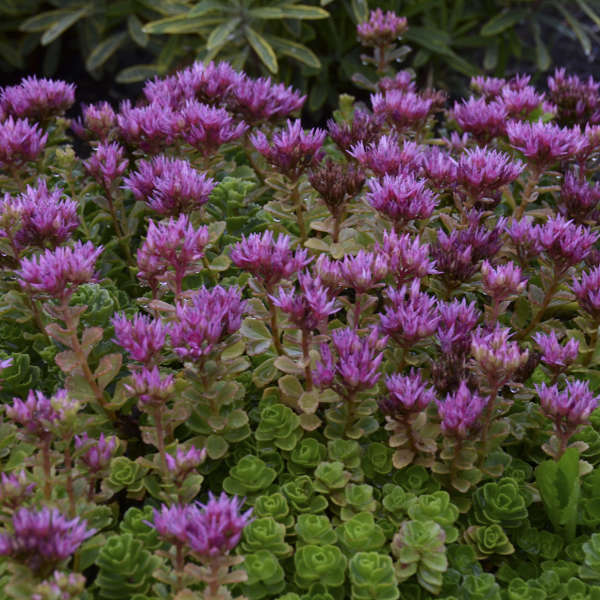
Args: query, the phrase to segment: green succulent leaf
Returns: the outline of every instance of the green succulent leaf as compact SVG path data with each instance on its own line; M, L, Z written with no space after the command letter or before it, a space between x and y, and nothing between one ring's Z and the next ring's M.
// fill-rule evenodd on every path
M396 581L392 558L375 552L358 552L349 560L349 574L351 585L351 594L352 600L366 600L375 598L383 600L396 600L400 594Z
M344 583L347 564L347 560L340 550L337 546L329 545L318 546L309 544L298 548L294 556L294 562L296 570L295 577L296 584L301 588L308 589L313 582L318 582L327 587L339 587Z

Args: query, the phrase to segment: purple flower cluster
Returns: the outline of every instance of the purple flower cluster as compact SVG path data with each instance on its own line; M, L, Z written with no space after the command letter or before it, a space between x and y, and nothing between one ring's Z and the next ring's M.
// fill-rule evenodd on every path
M398 286L416 278L420 279L429 275L439 273L435 268L435 262L430 259L430 249L429 244L422 244L418 237L412 238L410 233L399 235L392 231L384 231L382 244L375 244L375 251L385 256L388 270L395 278Z
M80 436L75 436L75 449L82 451L80 459L92 473L96 473L107 468L114 453L117 447L117 438L113 436L106 438L102 432L98 440L91 440L85 432Z
M549 97L557 108L557 115L560 122L567 125L571 125L579 123L588 123L595 124L600 122L600 83L596 81L590 76L586 82L576 75L567 75L565 68L557 68L552 76L548 78Z
M0 106L5 113L20 118L27 118L37 120L44 120L57 115L63 114L75 101L75 85L64 82L46 79L39 79L33 75L22 80L18 85L4 88L0 96Z
M566 440L576 431L579 426L587 422L591 413L598 405L598 398L591 392L587 381L567 381L565 389L560 392L558 385L548 386L544 383L535 386L540 399L541 407L544 413L554 424L557 435Z
M597 266L589 271L582 273L581 280L573 279L572 286L572 290L578 301L581 307L597 321L600 321L600 266Z
M172 144L177 137L179 130L178 114L169 108L158 103L153 103L146 106L132 107L130 101L126 100L121 104L117 119L118 131L120 136L128 145L138 148L147 153L156 154Z
M209 289L203 287L193 293L188 302L176 304L176 320L170 325L170 333L173 350L180 358L195 361L202 359L211 353L217 344L227 336L235 332L240 328L242 315L245 310L246 304L241 298L240 290L236 287L226 289L220 286Z
M364 144L366 147L376 141L380 134L381 124L381 118L363 110L355 109L351 122L342 121L338 123L332 119L327 121L327 127L329 135L336 144L347 156L351 156L351 148L358 144Z
M44 507L38 510L24 507L17 510L12 517L12 532L0 534L0 555L7 556L24 563L33 570L37 571L48 566L55 566L60 562L72 555L86 539L95 534L96 530L87 528L87 521L78 518L68 519L55 508Z
M329 316L339 310L334 299L330 298L328 290L318 276L313 276L307 272L298 274L299 291L292 289L288 290L280 289L278 296L270 296L271 301L285 313L289 315L290 320L299 328L303 330L311 331L321 326Z
M404 131L408 129L419 129L423 127L434 106L433 99L418 94L414 92L406 92L396 89L392 89L385 92L372 95L371 100L374 114L383 116L394 128L398 132Z
M388 271L388 264L385 256L379 253L368 252L361 250L354 256L350 255L346 256L339 264L341 283L345 287L354 289L359 294L364 293L376 287L379 287L387 275Z
M15 119L11 116L0 122L0 168L16 169L22 167L27 161L35 161L43 151L47 142L48 134L43 132L37 124L31 124L25 119Z
M194 446L190 446L186 451L182 446L178 446L174 455L166 454L165 457L167 468L174 478L181 481L185 479L189 473L193 471L205 461L207 453L205 448L199 449Z
M508 116L506 110L501 102L495 101L488 103L485 98L471 98L455 104L452 113L453 117L462 130L471 134L481 143L486 143L493 138L504 134L505 130L506 122Z
M100 102L100 103L84 106L82 110L82 117L71 121L71 129L80 137L87 140L95 140L106 141L116 127L117 119L115 112L111 105L107 102Z
M94 150L91 156L88 160L84 161L84 165L88 173L94 177L106 190L110 190L111 186L121 177L126 170L129 162L124 155L124 148L116 143L101 142Z
M541 359L550 369L556 373L563 371L577 359L579 348L579 341L574 338L569 339L564 346L560 344L555 331L551 330L549 334L545 334L538 332L533 338L538 345L542 354Z
M529 351L520 349L516 342L510 341L511 334L510 329L498 325L491 331L480 328L472 337L471 346L472 355L479 370L492 389L501 387L510 381L513 376L527 361L529 357Z
M19 268L16 272L20 284L23 288L31 290L37 294L47 295L64 302L71 296L77 286L95 280L95 263L102 251L102 247L96 248L90 241L83 244L78 241L71 247L59 247L53 250L47 250L40 255L21 259Z
M496 203L500 200L498 192L500 188L513 182L523 172L524 166L520 161L513 161L508 154L480 147L465 151L459 158L457 168L457 182L469 197L481 201L484 197L496 199Z
M205 156L209 156L218 151L221 145L241 137L248 130L248 125L243 122L235 123L233 118L225 109L202 104L195 100L189 100L181 111L181 117L185 125L182 129L182 135L186 142L199 151Z
M444 401L437 401L438 410L441 420L441 429L447 435L454 437L459 440L464 440L474 431L478 428L482 414L488 403L489 399L478 395L470 391L465 382L462 381L457 391L453 394L448 394Z
M506 131L510 144L524 155L535 168L541 171L561 160L573 158L585 147L585 140L579 129L567 129L551 123L536 122L509 121L506 126Z
M290 236L280 234L275 239L272 231L267 231L262 234L251 234L234 245L231 251L230 256L234 265L249 272L262 281L267 290L272 290L273 286L307 266L312 259L308 255L307 251L303 249L297 249L294 253L290 247Z
M406 415L424 411L430 403L436 400L436 394L434 389L427 386L422 377L420 372L411 369L409 376L404 376L399 373L386 377L385 384L389 394L379 402L379 407L382 413L393 418L400 418Z
M174 391L174 376L170 375L162 376L157 366L151 369L146 367L132 373L132 385L126 386L127 391L140 399L138 406L141 411L153 412L154 409L162 407L169 399Z
M485 293L493 298L495 302L502 302L512 297L521 293L525 288L528 280L522 276L522 272L520 268L512 262L494 267L487 261L483 261L481 268L483 289Z
M401 36L407 30L407 19L404 17L400 17L395 13L391 11L383 12L379 7L376 10L370 11L368 20L357 25L357 32L359 40L363 45L379 47L389 45Z
M325 131L318 129L313 129L308 132L304 131L300 120L292 121L288 120L286 128L278 130L272 137L270 143L267 137L262 131L258 131L251 135L250 139L255 148L279 171L295 182L303 172L310 167L317 164L321 157L320 150L326 135Z
M480 311L477 310L475 302L467 303L464 298L460 301L456 299L448 303L441 303L439 306L439 313L440 317L437 330L437 335L443 355L452 354L458 355L463 354L470 350L472 333L480 317Z
M596 209L600 200L600 182L595 182L593 185L584 178L578 177L574 172L570 171L565 174L561 189L559 211L562 215L573 220L578 223L583 223L588 221L597 219L599 215Z
M330 387L345 397L352 395L359 391L372 388L380 378L379 367L383 358L382 351L385 347L387 340L386 336L381 337L377 328L373 328L368 336L361 338L353 328L336 329L332 334L332 342L338 358L334 359L329 344L322 344L320 348L321 361L317 363L313 375L314 384L321 389Z
M437 300L427 293L420 291L420 280L416 279L410 285L406 284L399 289L387 288L387 294L389 301L384 313L380 314L381 327L382 331L393 339L404 348L409 348L419 341L428 337L436 331L440 319Z
M33 246L53 248L67 241L79 224L77 212L78 205L75 201L62 197L62 190L57 188L50 192L44 179L40 179L35 187L27 186L26 191L15 198L5 195L4 200L0 202L0 224L6 218L10 223L0 231L0 237L12 236L17 251Z
M243 502L236 497L228 498L224 492L217 498L210 492L207 504L196 503L184 506L180 505L174 505L170 506L162 505L160 510L154 509L153 523L148 523L155 528L163 539L177 546L185 546L202 560L207 560L228 554L240 541L244 527L251 522L252 508L242 514L241 509Z
M579 263L587 257L600 237L600 234L593 232L590 228L583 226L578 226L559 215L551 218L544 225L537 227L537 239L541 250L560 268L564 270Z
M377 210L393 221L395 228L400 229L404 227L411 221L417 219L428 219L432 214L437 204L437 198L434 192L426 187L426 180L418 179L411 175L403 176L393 176L385 175L382 180L372 179L368 181L369 191L366 196L367 201Z
M204 257L204 249L209 241L209 234L208 229L205 225L195 229L186 215L181 214L177 220L171 218L158 224L150 219L146 238L137 253L138 277L147 283L156 295L159 282L166 282L175 294L179 294L182 290L183 279L187 274L195 272L197 263Z
M151 209L164 216L178 216L182 213L187 213L200 208L207 202L216 183L213 179L198 171L186 160L169 158L161 154L150 161L143 160L139 162L137 169L124 180L124 186L132 191L137 200L145 200Z
M128 320L124 314L116 314L111 321L115 331L115 342L129 352L133 360L140 362L147 366L151 366L160 360L160 354L165 344L169 328L159 319L154 319L138 313L134 316L132 321Z
M377 176L391 175L410 174L420 169L424 154L422 148L413 141L405 141L401 147L395 135L385 135L367 145L363 140L352 146L348 154L361 164L369 169Z

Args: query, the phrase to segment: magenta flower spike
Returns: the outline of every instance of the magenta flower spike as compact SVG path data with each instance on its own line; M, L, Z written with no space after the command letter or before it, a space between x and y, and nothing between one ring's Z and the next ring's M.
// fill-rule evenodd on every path
M257 125L268 120L277 120L288 117L302 108L306 98L291 86L287 87L283 84L274 84L270 78L261 78L254 80L242 73L231 86L227 102L228 108L234 112L240 114L244 121L252 125Z
M381 337L378 328L372 328L368 336L361 338L353 328L335 329L332 334L332 342L336 352L336 359L334 360L329 345L323 343L320 348L321 358L312 374L315 385L322 389L330 387L344 397L350 396L360 391L372 388L380 378L379 368L383 357L382 351L385 347L387 340L387 336Z
M456 299L451 302L439 304L439 312L440 318L437 331L437 337L440 343L441 349L444 354L456 353L461 354L465 353L469 350L471 345L472 333L480 317L481 313L476 307L475 302L467 303L465 297L460 301Z
M209 355L218 343L222 341L229 335L236 332L241 327L241 318L247 304L241 299L240 290L236 287L226 289L220 286L209 289L204 287L194 292L188 302L176 304L176 319L171 325L170 333L173 349L180 358L193 361L198 361Z
M593 185L584 178L580 178L574 172L570 171L565 174L560 195L560 203L558 207L559 212L565 217L570 218L579 223L597 219L598 215L597 207L600 200L600 182L595 182Z
M340 273L345 287L352 288L359 294L365 293L372 289L380 286L388 273L388 265L385 255L378 253L372 253L361 250L354 256L346 256L340 263Z
M482 263L481 269L483 289L485 293L493 298L495 302L499 303L504 301L521 293L525 288L527 283L527 279L523 277L521 269L518 266L511 262L494 267L487 260Z
M100 103L84 106L82 110L82 116L71 121L71 128L81 139L106 141L109 137L115 128L117 123L116 113L112 107L108 102L100 102Z
M71 247L59 247L53 250L47 250L40 255L21 259L19 268L16 272L21 287L28 289L37 294L50 296L63 302L67 300L79 285L95 280L95 263L102 251L102 247L96 248L90 241L83 244L79 240Z
M412 238L409 233L400 235L391 230L384 232L382 244L376 243L374 251L385 256L389 273L395 277L397 285L401 285L416 278L420 279L428 275L439 273L435 268L435 261L430 260L430 249L429 244L421 244L418 237Z
M500 136L504 134L508 115L502 103L496 100L488 103L485 98L471 98L455 104L452 112L452 116L463 131L472 134L480 143L486 143L495 137Z
M188 100L181 110L181 118L184 124L181 133L186 142L199 151L204 156L209 156L216 153L223 144L240 138L248 130L248 125L243 122L234 122L233 117L224 109L202 104L195 100Z
M569 367L578 358L579 342L576 338L570 338L564 346L559 343L555 330L551 330L549 334L545 334L538 332L533 338L542 352L541 361L554 371L559 372Z
M479 428L481 421L482 414L489 401L489 398L480 396L470 391L466 385L465 381L461 381L460 385L456 393L447 395L444 401L437 401L438 410L441 420L441 429L444 434L462 441Z
M551 218L543 225L538 228L538 242L541 249L555 264L562 271L581 262L589 255L600 236L589 228L585 226L578 226L559 215Z
M316 165L322 156L321 147L325 138L326 132L319 129L313 129L308 132L303 131L300 120L292 121L288 120L285 129L281 129L274 133L270 142L262 131L258 131L251 135L250 139L255 148L279 171L294 181L298 179L303 172L310 167Z
M581 280L573 279L571 288L580 306L598 322L600 319L600 266L596 266L589 271L582 273Z
M349 155L355 159L362 165L370 170L376 175L381 177L385 175L409 175L419 172L424 156L422 147L411 141L405 141L401 148L395 135L383 135L378 140L368 144L360 141L350 149Z
M328 316L338 311L335 299L331 299L327 288L318 276L313 276L307 272L298 274L299 291L279 289L279 296L270 296L271 302L289 316L290 320L299 328L306 331L311 331L318 328L327 320Z
M378 211L393 221L395 228L400 229L404 227L411 221L417 219L428 219L432 214L437 204L438 199L434 192L427 187L424 179L418 179L411 175L403 176L393 176L385 175L381 182L376 179L368 180L369 191L366 196L367 201Z
M480 371L492 389L497 389L509 382L517 370L525 364L529 357L529 351L520 349L517 343L510 340L511 334L510 329L497 324L495 328L491 331L479 328L474 334L471 343L471 353Z
M423 380L420 372L412 368L408 376L404 376L398 373L386 377L385 384L389 394L379 402L379 407L382 413L393 418L424 411L430 403L436 400L436 395L435 391L432 387L428 387Z
M50 117L63 114L75 102L75 86L62 81L58 81L30 76L22 80L20 84L4 88L0 97L0 105L6 114L19 118L26 118L38 120L44 120Z
M576 128L572 129L562 128L555 124L538 121L532 123L520 121L509 121L506 126L506 131L510 144L516 149L520 151L537 170L542 171L561 160L572 159L584 148L586 141L580 130Z
M279 233L276 240L272 231L266 231L261 234L255 233L245 237L233 246L230 256L234 265L249 272L262 281L266 289L270 290L283 279L286 279L309 264L312 260L305 249L290 250L290 237Z
M160 358L160 354L165 344L166 338L169 331L169 326L164 324L160 319L154 319L139 313L135 314L132 321L128 320L124 314L115 314L111 321L115 331L115 342L129 352L133 360L146 364L151 364Z
M83 162L87 172L95 178L97 182L106 189L110 189L114 183L120 178L126 170L129 162L124 155L124 148L116 143L101 142L94 150L90 158Z
M91 440L85 432L80 436L75 435L75 448L78 450L84 450L80 457L80 459L86 466L91 473L97 473L107 468L114 453L117 447L117 438L113 436L106 438L102 432L98 440Z
M433 99L422 96L414 92L405 92L395 89L376 94L370 96L374 114L383 116L394 128L398 133L409 129L419 129L423 127L433 108Z
M208 202L210 195L216 184L213 179L195 169L187 160L170 158L160 155L149 161L141 160L138 165L138 170L130 174L124 181L124 187L131 190L137 200L144 200L151 209L161 215L176 217L183 213L187 213L199 209Z
M132 107L130 101L126 100L121 104L117 120L119 134L128 145L138 148L147 153L156 154L173 143L179 132L179 115L169 108L158 103L154 103L141 107Z
M176 295L181 294L183 278L188 274L195 272L199 269L198 264L204 255L204 249L209 241L209 234L208 229L205 225L195 229L186 215L180 215L177 220L171 218L158 224L150 219L146 239L137 252L138 277L147 283L156 294L158 287L158 282L166 282Z
M25 119L15 119L11 116L0 123L0 168L16 169L22 166L29 161L35 161L44 150L48 135L41 130L37 124L31 124Z
M437 300L428 294L420 291L420 282L417 278L410 285L406 284L399 289L387 288L387 294L389 301L384 313L380 314L381 327L382 331L393 339L404 348L409 348L419 341L428 337L436 331L440 319Z
M370 11L368 20L357 25L357 32L360 43L365 46L379 47L391 44L401 36L408 28L407 18L398 16L395 12L391 11L384 12L378 7L377 9Z
M132 375L132 385L127 385L126 388L129 393L139 398L138 406L140 410L151 413L156 409L162 407L169 399L175 390L174 379L173 375L162 376L157 366L150 368L144 366L141 370L135 371Z
M79 224L79 219L77 213L78 203L63 196L63 191L59 188L49 191L45 180L39 179L36 186L27 186L26 191L13 199L8 194L0 204L0 220L4 213L11 212L18 216L18 229L14 234L14 242L17 249L21 250L33 246L53 248L67 241ZM0 237L5 236L7 232L0 231Z
M0 555L9 557L25 564L34 571L39 571L49 566L54 567L72 555L85 540L96 533L96 529L88 529L86 520L76 517L72 519L67 518L55 508L44 507L39 509L21 507L12 515L12 532L0 534Z
M457 168L457 182L470 198L480 201L484 198L491 198L498 201L500 188L513 182L522 172L525 166L519 161L514 161L508 154L479 147L472 150L466 150L459 158Z

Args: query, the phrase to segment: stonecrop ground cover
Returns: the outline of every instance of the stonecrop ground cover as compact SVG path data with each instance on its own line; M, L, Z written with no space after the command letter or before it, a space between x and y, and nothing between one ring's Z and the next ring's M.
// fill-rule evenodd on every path
M147 84L138 103L88 105L76 121L63 117L75 100L74 85L30 77L1 91L0 154L3 198L0 202L0 378L3 413L0 422L0 598L44 600L336 599L584 600L600 598L600 415L597 409L600 380L600 261L599 238L600 83L556 70L542 93L526 77L472 79L473 96L451 104L439 90L418 90L409 72L392 70L406 19L378 10L357 31L377 78L368 106L344 95L326 130L304 130L298 117L305 97L268 79L253 79L223 63L193 66Z

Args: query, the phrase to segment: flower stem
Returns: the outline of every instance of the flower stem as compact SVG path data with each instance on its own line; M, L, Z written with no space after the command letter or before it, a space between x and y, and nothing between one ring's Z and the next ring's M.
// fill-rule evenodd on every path
M154 419L155 423L157 442L158 449L160 454L161 466L166 475L168 469L167 467L165 446L163 421L162 406L156 408L153 414Z
M309 352L310 348L309 344L310 340L310 333L307 329L302 329L302 347L304 363L305 363L304 369L306 384L306 391L312 391L313 387L312 376L310 365L310 356Z
M52 493L51 472L50 449L51 438L49 434L44 436L41 449L42 455L42 463L44 475L44 483L43 490L45 499L50 501Z
M517 338L521 340L527 337L532 330L539 324L552 298L557 291L562 279L561 274L555 267L552 280L548 288L545 293L541 306L536 313L527 327L518 334Z
M69 502L69 511L72 518L76 516L76 501L73 487L72 464L72 457L70 447L70 441L69 439L64 451L64 460L66 480L66 489Z
M285 355L286 353L283 348L281 344L276 307L268 297L267 302L269 308L270 318L270 325L271 333L275 349L280 356Z
M542 172L539 168L535 168L531 174L523 191L520 203L513 215L513 220L519 220L522 218L529 203L533 202L532 197L537 190L537 185L540 179Z

